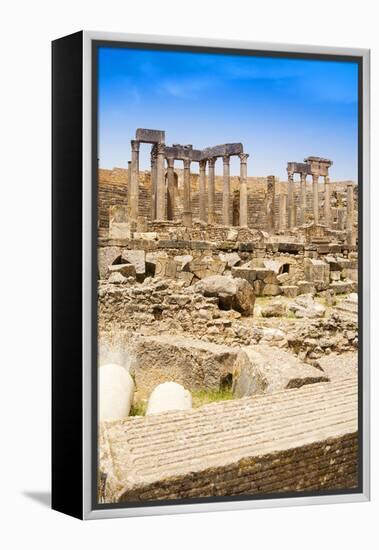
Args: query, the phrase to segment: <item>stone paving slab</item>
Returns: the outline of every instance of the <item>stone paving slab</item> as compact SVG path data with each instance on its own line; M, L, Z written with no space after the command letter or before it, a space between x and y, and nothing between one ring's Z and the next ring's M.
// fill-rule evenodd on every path
M357 381L354 376L335 383L317 384L270 394L216 403L187 411L165 413L148 417L130 417L121 421L103 423L100 427L100 470L104 481L100 501L105 502L134 501L232 495L343 488L357 486Z

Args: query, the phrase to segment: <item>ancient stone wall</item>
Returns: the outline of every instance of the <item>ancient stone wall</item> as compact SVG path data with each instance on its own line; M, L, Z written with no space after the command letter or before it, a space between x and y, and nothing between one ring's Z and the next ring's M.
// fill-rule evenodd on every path
M100 229L106 229L109 225L109 206L116 204L127 204L128 169L116 168L112 170L100 169L98 190L99 224ZM266 229L267 225L266 213L267 189L267 178L257 177L247 177L248 199L248 226L257 229ZM139 171L139 214L149 220L151 219L151 177L149 171ZM338 203L339 208L346 209L346 187L348 182L330 182L332 197L332 213L337 221L337 214L333 206ZM234 220L234 224L238 226L239 196L239 176L230 176L231 193L229 209L230 213L230 219ZM174 212L174 218L180 221L183 210L183 170L176 169ZM191 174L191 205L194 219L199 219L199 174ZM215 176L215 199L216 223L222 223L222 176ZM275 207L276 229L278 229L279 217L279 192L287 193L288 183L276 181L275 188ZM312 186L308 181L306 196L306 202L307 206L305 216L306 221L312 220L313 204ZM294 186L295 194L296 222L300 223L300 184L295 181ZM319 191L320 222L323 218L324 185L320 182ZM355 203L357 198L355 192Z

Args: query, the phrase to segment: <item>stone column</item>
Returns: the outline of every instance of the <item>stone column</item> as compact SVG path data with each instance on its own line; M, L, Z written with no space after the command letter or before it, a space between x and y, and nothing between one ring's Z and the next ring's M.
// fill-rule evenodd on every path
M242 227L248 227L248 208L247 185L247 160L249 155L245 153L241 153L239 156L240 160L240 214L239 225Z
M286 209L287 203L287 198L286 196L282 191L279 196L279 230L281 231L285 231L287 226L287 216L286 212L287 208Z
M156 176L156 220L164 220L166 211L165 204L165 178L164 169L165 149L165 145L162 143L158 143L157 146Z
M268 232L275 232L275 176L272 175L267 177L267 184L266 207L266 226Z
M293 172L288 171L288 225L289 229L292 229L295 225L295 214L294 191L294 176Z
M215 223L215 166L216 158L209 158L208 161L208 223L212 224Z
M184 164L184 174L183 205L183 224L187 227L191 227L192 225L191 197L190 171L191 160L186 158L183 162Z
M199 169L200 173L199 180L199 216L201 221L205 222L207 221L206 212L206 160L201 160L199 163Z
M130 218L130 212L131 192L131 161L128 161L128 165L127 184L127 209L129 220Z
M319 212L318 191L318 185L319 175L317 174L312 174L313 195L313 211L314 223L317 224L319 223Z
M157 165L157 146L153 145L151 149L151 219L154 220L156 219L156 179L157 173L156 169Z
M175 183L174 162L174 158L170 157L167 160L167 184L168 182L167 189L167 220L174 220L175 198Z
M131 160L131 167L130 190L130 219L133 221L137 221L138 215L138 199L139 177L139 154L140 142L137 140L131 140L132 155Z
M331 227L331 216L330 195L330 186L329 177L325 175L324 180L324 218L326 227Z
M307 202L306 197L306 178L307 174L301 171L300 176L300 224L302 225L305 223L306 219Z
M229 207L230 200L229 202L230 194L230 158L227 154L223 158L223 201L222 205L223 213L223 225L230 225Z

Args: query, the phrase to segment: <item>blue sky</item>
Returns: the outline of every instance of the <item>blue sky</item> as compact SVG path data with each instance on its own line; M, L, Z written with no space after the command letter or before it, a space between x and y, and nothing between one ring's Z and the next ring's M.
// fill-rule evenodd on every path
M302 161L306 156L313 155L330 158L335 162L329 172L333 179L357 179L358 99L358 69L356 63L165 51L153 51L102 47L99 51L99 146L100 168L126 167L130 157L130 143L137 127L166 130L166 143L193 144L195 149L229 142L243 142L245 152L249 153L248 176L263 176L271 174L286 178L286 161ZM150 146L141 144L140 169L149 169L150 157ZM237 159L231 161L231 174L239 174L239 164ZM216 163L216 173L222 173L222 161Z

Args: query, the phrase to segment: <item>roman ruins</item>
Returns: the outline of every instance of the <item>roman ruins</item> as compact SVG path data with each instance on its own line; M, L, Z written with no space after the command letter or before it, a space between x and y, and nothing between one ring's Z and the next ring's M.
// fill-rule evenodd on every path
M194 145L166 144L165 131L138 128L131 143L131 155L124 168L98 169L98 360L100 375L99 462L99 501L118 502L239 495L349 488L357 486L358 443L357 424L358 277L358 187L355 182L331 180L332 160L315 156L287 163L287 179L283 181L273 175L253 177L255 154L246 154L242 143L226 143L195 150ZM140 152L146 146L150 148L150 170L140 170ZM238 177L232 172L238 166Z

